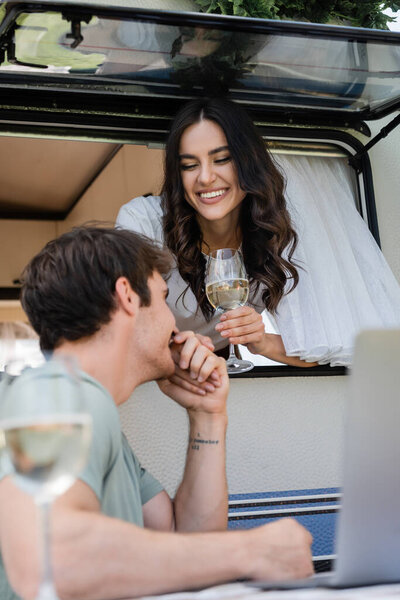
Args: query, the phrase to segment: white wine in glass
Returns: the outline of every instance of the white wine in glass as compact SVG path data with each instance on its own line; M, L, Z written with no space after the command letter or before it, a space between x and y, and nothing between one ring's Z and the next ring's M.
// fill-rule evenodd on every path
M232 279L228 280L213 282L206 286L206 294L209 301L214 308L217 309L230 310L245 305L248 299L249 287L247 279Z
M38 363L36 354L34 362L28 354L24 359L8 363L0 385L0 432L3 449L2 455L3 469L12 476L17 486L32 496L41 513L42 519L43 553L43 574L36 600L58 600L53 583L50 556L50 532L49 513L53 500L67 490L74 482L86 464L91 438L91 416L85 412L80 389L79 377L73 360L69 357L60 356L52 358L44 364Z
M209 301L215 310L225 311L234 309L245 305L247 301L249 292L249 285L241 252L238 250L226 248L214 251L209 254L207 262L205 282L206 286L206 294ZM242 373L251 370L254 366L252 362L240 359L236 357L233 344L229 344L229 357L227 360L227 369L229 374Z
M15 483L27 493L35 497L37 502L41 499L50 501L63 493L71 486L86 463L86 440L90 433L91 422L86 415L65 414L61 415L54 414L35 419L22 417L5 420L1 422L7 453L13 469Z

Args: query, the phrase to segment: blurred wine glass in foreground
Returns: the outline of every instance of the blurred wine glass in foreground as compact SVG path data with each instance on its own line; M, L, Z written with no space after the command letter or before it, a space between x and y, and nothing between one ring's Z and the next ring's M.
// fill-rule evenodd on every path
M91 416L85 412L76 365L70 356L56 356L39 358L37 353L25 354L10 360L6 366L0 385L0 445L2 449L1 471L12 476L16 485L32 496L42 515L43 559L43 570L37 600L58 600L53 583L50 556L50 508L54 499L65 492L74 482L86 463L91 439Z

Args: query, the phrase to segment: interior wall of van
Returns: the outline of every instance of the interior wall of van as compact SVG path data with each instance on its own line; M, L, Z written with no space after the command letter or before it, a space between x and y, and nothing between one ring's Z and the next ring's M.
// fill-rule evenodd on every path
M23 138L0 138L0 154L3 170L0 204L2 208L7 208L7 198L16 210L27 211L39 204L45 209L64 208L63 203L77 197L76 203L65 219L40 218L40 213L29 218L0 218L0 238L2 242L2 251L0 257L0 287L7 288L16 286L26 264L48 241L78 225L92 221L114 222L120 206L134 197L149 192L158 193L161 185L162 173L162 151L158 149L148 150L147 146L126 145L119 148L112 144L97 144L65 140L60 143L48 140L31 140L25 144ZM26 318L17 300L2 300L0 304L0 322L10 322ZM85 190L85 180L105 157L115 150L115 154ZM50 145L49 150L43 155L43 144ZM83 187L85 192L79 198L79 190ZM50 162L49 152L54 162Z
M156 194L160 192L163 170L163 154L161 149L149 149L145 146L133 145L124 145L120 149L79 200L69 214L66 219L57 223L57 234L60 235L75 226L94 220L114 223L120 206L134 197L148 193Z
M57 234L56 221L38 220L0 219L0 237L1 241L0 264L0 287L13 287L19 278L24 267L29 261L49 240L54 238ZM25 314L22 309L18 300L11 300L0 300L0 323L4 322L27 321Z

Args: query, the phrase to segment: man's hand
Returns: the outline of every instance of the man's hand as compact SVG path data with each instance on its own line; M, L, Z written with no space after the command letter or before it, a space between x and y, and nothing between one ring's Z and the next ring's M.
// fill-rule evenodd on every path
M303 578L310 576L314 573L311 551L312 535L294 519L285 518L248 531L250 556L249 557L250 571L248 576L255 580L281 580Z
M202 411L208 413L214 413L225 412L225 407L229 384L225 360L215 355L211 350L212 344L210 339L195 334L190 331L177 333L170 349L176 366L175 373L167 379L158 380L158 385L163 392L188 410Z

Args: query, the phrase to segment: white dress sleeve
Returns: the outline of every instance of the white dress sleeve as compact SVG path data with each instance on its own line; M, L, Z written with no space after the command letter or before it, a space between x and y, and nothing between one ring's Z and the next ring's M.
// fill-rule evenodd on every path
M161 245L163 244L162 217L161 198L158 196L141 196L133 199L120 208L116 221L116 226L120 228L127 229L146 236Z

